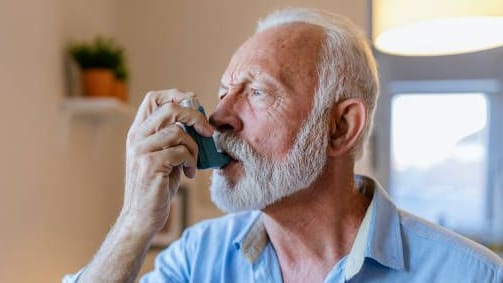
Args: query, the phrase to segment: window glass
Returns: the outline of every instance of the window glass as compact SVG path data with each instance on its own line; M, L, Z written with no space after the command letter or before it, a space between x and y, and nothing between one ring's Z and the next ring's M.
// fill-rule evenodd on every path
M391 150L391 194L398 206L406 210L447 227L465 231L480 229L483 225L485 197L487 177L487 156L488 136L487 119L488 115L486 96L480 93L460 94L401 94L395 95L392 101Z

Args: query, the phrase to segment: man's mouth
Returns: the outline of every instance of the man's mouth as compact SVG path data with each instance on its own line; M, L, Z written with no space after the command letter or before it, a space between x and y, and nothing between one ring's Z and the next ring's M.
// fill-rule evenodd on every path
M222 152L224 153L228 156L229 156L231 160L229 160L231 161L220 169L225 169L225 168L237 163L238 163L242 162L233 154L226 151Z

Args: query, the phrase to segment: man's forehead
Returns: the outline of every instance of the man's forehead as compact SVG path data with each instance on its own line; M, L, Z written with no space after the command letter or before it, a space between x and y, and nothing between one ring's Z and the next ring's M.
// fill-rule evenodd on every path
M249 68L241 71L227 72L222 75L221 82L224 84L239 84L259 76L264 73L257 67L251 67Z
M298 45L301 44L305 46L309 46L308 43L315 43L320 41L324 33L323 28L319 26L302 22L292 22L268 28L255 34L244 43L251 42L255 39L258 41L264 40L273 44L279 44L281 48L294 47L302 47Z
M270 28L255 34L242 44L233 56L226 71L222 77L222 82L227 84L240 82L252 78L269 76L281 81L286 80L285 76L289 76L293 73L309 73L308 76L312 76L319 58L319 54L324 34L322 28L314 25L303 23L292 23Z
M303 53L303 57L307 57L306 55L313 55L318 53L324 36L323 28L315 25L295 22L281 25L264 30L255 34L246 40L239 48L232 58L239 56L252 56L256 58L263 58L271 55L277 57L288 56ZM290 58L289 59L297 60L300 58Z

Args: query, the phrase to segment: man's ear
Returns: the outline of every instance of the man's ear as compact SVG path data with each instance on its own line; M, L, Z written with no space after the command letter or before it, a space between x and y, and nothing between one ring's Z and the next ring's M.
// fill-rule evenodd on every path
M366 120L367 116L366 112L366 108L363 102L358 99L352 98L350 99L346 99L339 102L334 106L331 112L330 132L328 148L328 152L329 156L340 156L352 151L358 140L366 124Z

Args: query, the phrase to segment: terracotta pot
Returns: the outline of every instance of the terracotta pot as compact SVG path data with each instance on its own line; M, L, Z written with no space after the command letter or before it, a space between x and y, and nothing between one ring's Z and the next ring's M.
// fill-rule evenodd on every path
M95 97L108 96L112 96L115 78L112 70L108 69L87 69L83 70L81 78L82 80L83 95L88 96Z
M114 83L113 90L112 92L114 97L116 97L120 100L126 102L127 102L127 86L126 82L118 80L115 80Z

